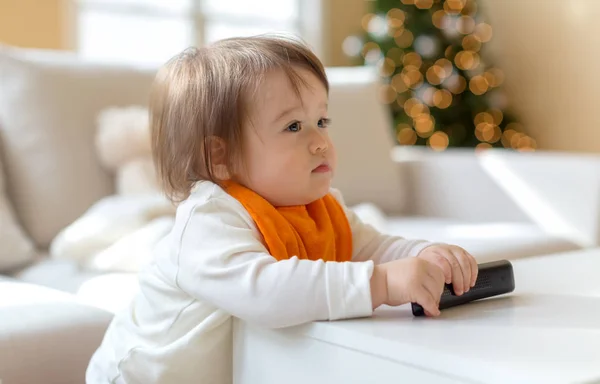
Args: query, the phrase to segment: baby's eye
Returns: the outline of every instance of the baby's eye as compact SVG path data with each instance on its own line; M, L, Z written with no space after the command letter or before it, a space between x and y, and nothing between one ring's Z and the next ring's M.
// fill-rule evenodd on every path
M327 118L323 118L319 120L318 125L319 128L326 128L330 125L331 121L331 119Z
M298 132L301 130L301 126L299 122L295 122L291 124L286 128L287 131L294 132Z

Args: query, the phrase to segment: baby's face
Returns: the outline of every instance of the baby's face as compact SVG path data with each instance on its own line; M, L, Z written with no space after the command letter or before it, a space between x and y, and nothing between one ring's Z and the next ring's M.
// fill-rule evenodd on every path
M251 101L250 122L243 128L243 169L238 177L241 183L259 194L275 206L304 205L320 198L328 193L336 164L335 150L328 134L328 97L326 89L319 79L308 70L297 69L297 73L305 80L308 86L300 86L300 99L283 71L277 70L267 74L255 100Z

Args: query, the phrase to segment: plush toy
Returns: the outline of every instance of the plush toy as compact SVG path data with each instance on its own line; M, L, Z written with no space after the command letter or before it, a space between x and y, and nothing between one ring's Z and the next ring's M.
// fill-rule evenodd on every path
M75 261L83 268L99 271L123 271L134 272L150 260L153 246L169 232L173 225L176 208L161 192L151 154L151 143L147 108L135 106L128 107L115 107L104 110L98 115L95 145L99 162L110 172L114 174L116 189L113 195L104 197L92 205L86 212L57 235L50 246L50 254L55 258Z
M115 107L104 110L99 115L97 121L97 130L95 144L99 160L104 167L115 174L116 194L121 195L160 193L156 172L151 155L151 141L147 108L135 106L129 107Z

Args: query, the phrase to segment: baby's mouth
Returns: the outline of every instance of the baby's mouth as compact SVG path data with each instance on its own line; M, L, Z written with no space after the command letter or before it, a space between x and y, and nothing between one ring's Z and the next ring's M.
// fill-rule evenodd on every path
M328 164L326 163L322 163L314 169L313 170L312 172L315 173L325 173L330 171L331 170Z

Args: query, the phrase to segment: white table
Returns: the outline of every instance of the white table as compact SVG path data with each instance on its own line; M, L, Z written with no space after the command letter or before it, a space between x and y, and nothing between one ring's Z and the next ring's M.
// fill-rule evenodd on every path
M269 330L253 327L238 321L235 326L235 384L356 383L567 383L600 383L600 249L513 261L516 289L512 294L445 310L440 318L414 318L408 306L378 309L372 318L333 322L320 322L282 330Z

